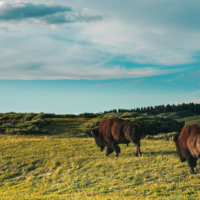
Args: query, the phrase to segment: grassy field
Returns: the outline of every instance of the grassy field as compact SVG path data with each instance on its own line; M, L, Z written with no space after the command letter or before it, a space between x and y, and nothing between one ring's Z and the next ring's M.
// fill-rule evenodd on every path
M50 133L49 135L31 135L27 136L19 135L0 135L0 199L35 199L64 199L156 199L169 199L173 200L184 199L200 199L200 160L195 174L189 174L189 168L187 163L181 163L176 153L175 144L170 140L152 140L145 139L141 140L141 150L143 154L141 157L133 157L136 150L134 144L127 145L120 145L121 149L120 157L116 158L114 153L108 157L104 157L105 152L100 152L95 143L93 138L88 137L88 133L97 120L84 118L74 119L68 119L51 119L51 124L47 126ZM193 116L197 121L199 116ZM188 118L187 122L193 120Z
M197 174L193 175L189 174L189 168L186 163L181 163L176 154L175 146L172 141L156 140L141 140L141 148L143 155L140 157L134 157L135 146L132 144L127 147L126 145L120 145L122 151L119 158L114 158L114 153L108 157L104 157L104 152L100 152L95 145L93 138L66 138L51 136L28 137L22 136L1 136L0 145L0 199L134 199L196 199L200 198L200 171L198 167L196 170Z

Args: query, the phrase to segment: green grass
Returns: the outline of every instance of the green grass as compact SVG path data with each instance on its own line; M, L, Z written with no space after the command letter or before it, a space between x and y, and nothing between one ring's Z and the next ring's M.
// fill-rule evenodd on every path
M95 143L93 138L65 138L53 136L42 136L38 137L24 136L0 136L0 199L156 199L196 199L200 197L200 172L197 168L197 174L193 175L189 174L189 168L187 163L181 163L178 158L173 141L155 140L141 140L141 150L143 154L141 157L134 157L135 146L132 144L127 147L126 145L120 145L121 149L120 157L116 158L113 152L109 157L104 157L104 152L100 152Z

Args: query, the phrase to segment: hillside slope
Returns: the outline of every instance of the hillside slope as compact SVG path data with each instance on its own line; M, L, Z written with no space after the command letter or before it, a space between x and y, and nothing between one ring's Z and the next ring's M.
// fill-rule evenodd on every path
M158 117L170 118L175 119L179 119L181 118L194 116L195 114L189 111L185 110L186 111L171 112L167 112L156 115Z

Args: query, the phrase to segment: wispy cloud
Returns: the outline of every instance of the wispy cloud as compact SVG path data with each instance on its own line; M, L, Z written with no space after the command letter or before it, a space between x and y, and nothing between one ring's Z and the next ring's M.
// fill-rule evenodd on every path
M109 83L99 84L93 86L96 87L100 87L109 86L114 84L118 84L118 86L122 87L135 85L139 83L140 82L142 82L146 80L147 79L140 79L128 80L124 79L124 81L122 78L121 80Z
M164 70L153 68L141 68L127 69L118 67L112 68L106 68L102 66L91 66L85 67L87 66L81 67L75 66L71 67L63 66L58 66L55 68L49 61L49 64L41 62L35 63L21 63L19 60L18 64L12 67L10 66L8 70L6 67L0 67L2 73L0 75L0 79L22 79L29 80L27 79L34 80L41 79L45 80L72 79L77 80L81 79L94 80L120 79L129 78L140 78L160 75L172 73L174 71L168 70ZM127 84L132 84L140 81L144 81L143 80L137 80L130 83ZM97 88L103 85L96 85Z
M136 85L141 82L145 81L147 79L136 79L134 80L130 80L126 82L128 83L121 85L123 87Z
M111 85L114 83L106 83L104 84L99 84L93 86L95 87L101 87Z
M188 93L188 95L195 94L200 94L200 90L198 90Z
M5 31L9 31L8 27L0 27L0 30Z
M187 98L189 99L184 102L187 103L192 103L190 102L195 103L199 104L200 102L200 98L196 97L197 98L193 97L195 98Z
M174 78L165 80L163 81L171 82L179 80L184 78L186 76L183 74L175 76L172 77Z
M15 22L19 22L27 20L32 20L32 22L41 22L47 24L60 24L78 22L87 22L101 20L103 19L103 16L94 13L88 9L83 10L82 12L78 12L69 7L56 4L52 3L46 4L38 4L28 3L18 2L11 4L4 1L0 2L0 21Z
M189 74L190 77L192 77L200 75L200 70L197 71L197 72Z
M179 75L178 75L173 78L175 79L179 78L177 79L183 78L186 76L183 74Z
M0 31L12 33L19 33L21 31L16 30L18 31L8 28L10 27L5 26L1 26L3 27L0 27Z

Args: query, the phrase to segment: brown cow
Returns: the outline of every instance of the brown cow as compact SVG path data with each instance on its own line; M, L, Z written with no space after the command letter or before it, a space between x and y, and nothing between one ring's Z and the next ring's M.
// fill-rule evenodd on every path
M127 144L127 145L131 142L133 142L136 146L136 151L135 156L139 155L140 157L141 155L140 147L141 131L140 127L138 124L116 118L106 118L108 119L103 119L100 123L98 128L93 129L91 132L94 138L97 145L97 146L101 148L102 152L106 145L107 146L107 150L105 156L107 156L113 152L114 150L116 153L116 157L118 157L120 152L120 148L117 144Z
M200 128L198 125L192 124L188 124L190 125L186 125L182 128L181 133L177 133L173 138L174 141L176 145L177 151L177 153L180 158L181 162L187 161L190 167L190 173L194 173L194 167L196 167L197 163L197 159L200 158Z

